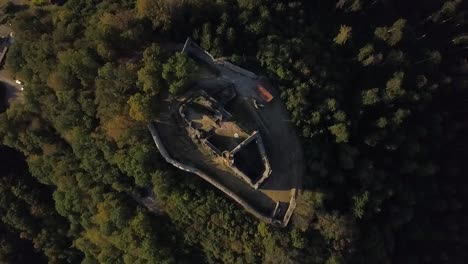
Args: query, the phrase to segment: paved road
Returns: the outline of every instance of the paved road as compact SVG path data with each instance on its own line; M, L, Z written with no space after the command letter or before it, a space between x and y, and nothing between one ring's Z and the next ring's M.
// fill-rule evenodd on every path
M14 80L7 76L4 70L0 70L0 82L4 83L4 87L6 90L5 94L6 98L5 99L7 103L10 99L20 97L18 98L22 98L22 93L21 89L22 85L17 84Z

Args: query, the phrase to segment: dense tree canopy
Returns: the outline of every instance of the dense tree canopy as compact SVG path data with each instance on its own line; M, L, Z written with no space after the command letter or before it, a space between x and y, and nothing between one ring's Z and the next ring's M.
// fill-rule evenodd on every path
M60 6L44 1L22 5L0 0L1 21L12 25L16 38L8 52L4 68L11 76L25 81L23 96L0 111L0 262L13 263L95 263L464 263L468 257L467 163L468 132L466 98L468 91L467 2L462 0L369 1L365 0L271 1L262 0L170 1L130 0L114 1L67 0ZM161 96L182 93L203 70L194 61L179 53L187 35L214 55L271 78L290 114L290 119L300 136L305 154L306 170L296 210L287 229L268 225L254 218L198 177L190 177L166 164L155 147L145 125L166 105ZM146 206L148 196L153 199L152 206Z

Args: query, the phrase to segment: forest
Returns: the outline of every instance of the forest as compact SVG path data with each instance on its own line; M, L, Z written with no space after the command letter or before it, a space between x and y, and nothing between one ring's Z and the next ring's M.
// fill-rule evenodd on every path
M23 100L10 100L8 107L0 106L0 263L7 263L318 263L465 263L468 258L468 171L468 13L468 2L464 0L177 0L79 0L35 1L0 1L0 23L10 23L15 35L3 67L11 78L24 81ZM180 54L180 46L188 36L216 57L222 57L242 67L269 78L280 93L301 140L307 166L296 210L288 226L283 228L261 222L202 179L182 172L166 163L159 153L145 125L160 111L160 94L183 92L192 77L194 63ZM153 197L152 207L147 205L145 197ZM0 104L6 95L0 89Z

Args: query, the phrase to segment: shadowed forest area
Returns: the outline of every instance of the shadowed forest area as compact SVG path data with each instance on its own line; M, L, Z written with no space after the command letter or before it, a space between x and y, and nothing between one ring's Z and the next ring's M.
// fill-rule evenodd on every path
M468 4L466 0L319 0L315 1L249 0L142 0L100 1L86 0L44 1L0 1L0 22L11 23L14 33L14 42L8 51L4 68L11 76L24 82L24 100L11 100L9 107L0 106L0 263L328 263L465 263L468 258L468 183L467 178L468 136ZM280 92L301 139L307 167L297 207L288 227L281 228L260 222L201 178L179 171L165 162L159 154L145 125L165 106L161 95L182 93L194 79L195 62L177 52L188 36L216 57L221 57L260 75L268 76ZM153 198L150 207L144 199Z

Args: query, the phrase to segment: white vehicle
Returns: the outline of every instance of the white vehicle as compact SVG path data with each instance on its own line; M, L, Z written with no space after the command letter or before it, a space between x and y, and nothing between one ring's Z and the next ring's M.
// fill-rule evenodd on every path
M19 80L15 80L16 83L20 85L21 85L23 84L24 83Z

